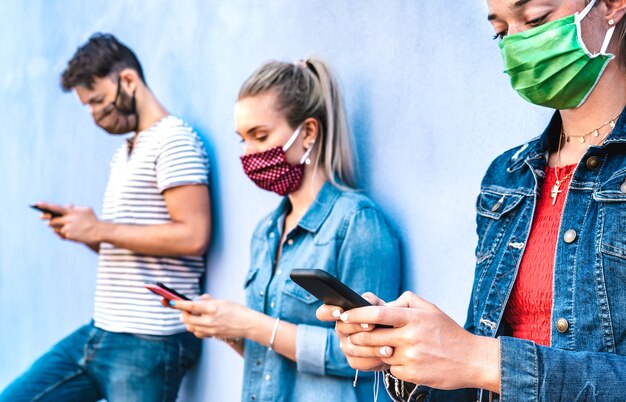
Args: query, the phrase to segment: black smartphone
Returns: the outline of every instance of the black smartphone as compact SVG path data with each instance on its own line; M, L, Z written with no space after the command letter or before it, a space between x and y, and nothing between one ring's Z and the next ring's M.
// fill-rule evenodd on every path
M144 283L144 287L154 293L162 297L167 300L190 300L189 298L173 289L168 287L160 282L153 283L145 284Z
M306 290L325 304L339 306L345 311L359 307L372 306L369 302L353 290L338 279L327 272L319 269L295 269L290 272L290 277L293 281ZM377 324L375 328L391 328L390 326Z
M29 206L34 209L40 212L49 214L53 218L61 217L63 215L62 214L43 207L41 207L36 204L30 204Z
M291 279L314 296L326 304L339 306L344 310L349 310L353 308L369 306L372 305L368 301L335 277L323 270L317 269L293 269L290 274Z

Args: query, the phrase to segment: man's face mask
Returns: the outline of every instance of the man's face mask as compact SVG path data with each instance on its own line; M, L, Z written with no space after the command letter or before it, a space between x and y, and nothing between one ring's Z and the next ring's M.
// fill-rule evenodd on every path
M300 134L303 127L301 124L294 132L291 137L284 146L275 147L266 151L245 155L240 157L244 171L253 182L258 186L263 189L274 192L282 196L287 195L299 188L303 176L305 163L310 163L308 158L312 150L312 145L307 149L298 165L292 165L287 161L286 152L291 146Z
M583 11L516 34L505 36L499 44L504 62L505 71L510 77L511 84L521 97L530 102L539 105L561 110L579 107L584 103L596 85L609 62L613 59L614 55L605 53L615 29L614 25L608 29L599 53L593 54L589 51L582 40L580 23L587 15L596 1L592 0Z
M124 134L132 131L136 131L138 126L138 116L136 112L135 92L131 95L126 94L121 88L120 78L118 78L118 82L116 96L115 100L110 104L106 106L101 110L93 113L94 122L106 131L112 134Z

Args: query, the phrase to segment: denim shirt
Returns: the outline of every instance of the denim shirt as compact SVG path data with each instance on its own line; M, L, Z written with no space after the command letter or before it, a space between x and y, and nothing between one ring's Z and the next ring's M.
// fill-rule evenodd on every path
M556 150L561 127L560 115L556 113L547 129L540 137L522 146L506 152L494 161L484 177L476 206L478 241L474 284L465 328L474 334L501 338L501 396L475 390L451 391L430 391L429 401L474 401L478 400L525 401L614 401L626 399L626 284L626 113L622 113L613 131L601 146L591 146L576 167L566 196L557 243L554 265L551 347L544 347L527 340L512 338L503 316L527 242L550 150Z
M314 268L326 270L359 293L371 291L384 300L395 300L400 293L401 262L399 241L380 211L371 200L356 192L344 192L327 182L296 227L287 234L275 272L273 267L283 228L285 216L290 210L289 198L285 198L276 211L261 221L254 232L251 244L251 267L245 282L247 305L252 309L297 325L296 346L296 362L286 358L265 346L245 339L244 362L243 401L267 402L284 401L334 401L351 402L373 400L373 374L360 373L356 388L352 384L356 371L350 368L344 355L339 348L339 340L334 331L334 324L318 321L315 312L322 303L290 279L291 269ZM379 400L388 400L381 386Z

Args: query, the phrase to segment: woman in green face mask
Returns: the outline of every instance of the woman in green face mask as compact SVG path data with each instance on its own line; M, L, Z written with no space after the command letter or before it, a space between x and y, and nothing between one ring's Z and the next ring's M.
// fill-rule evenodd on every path
M495 30L504 64L514 90L527 101L556 110L548 127L539 137L496 158L485 175L477 202L476 274L465 328L460 327L437 307L409 292L385 306L375 295L367 295L374 306L344 312L336 306L322 306L318 311L318 319L337 322L336 331L351 366L360 370L385 370L385 387L397 401L626 401L626 111L626 0L488 0L488 18ZM394 328L378 328L373 324L386 324Z

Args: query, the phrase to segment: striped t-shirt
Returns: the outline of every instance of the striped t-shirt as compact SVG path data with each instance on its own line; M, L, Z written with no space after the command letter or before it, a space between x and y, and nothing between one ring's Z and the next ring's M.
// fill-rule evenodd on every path
M122 224L147 225L163 224L171 222L163 194L165 190L177 186L208 183L208 161L201 141L195 132L179 118L169 115L137 135L131 154L126 143L112 157L109 180L104 197L102 219L109 222ZM99 266L96 286L94 320L96 326L107 331L158 335L168 335L185 331L178 311L162 307L160 303L161 298L144 288L144 283L161 282L191 297L199 294L199 280L205 269L204 257L162 257L143 255L102 242L99 253Z

